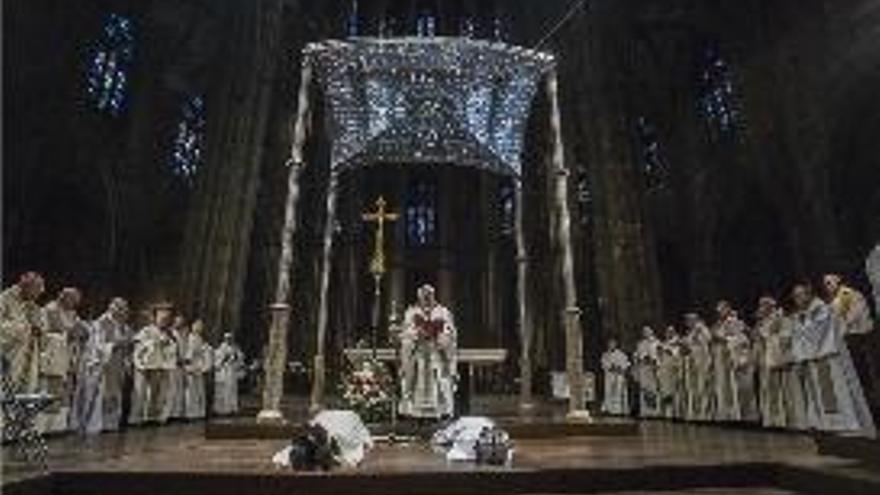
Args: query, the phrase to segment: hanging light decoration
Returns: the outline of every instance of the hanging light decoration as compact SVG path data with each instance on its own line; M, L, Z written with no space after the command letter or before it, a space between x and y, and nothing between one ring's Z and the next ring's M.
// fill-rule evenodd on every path
M313 63L326 98L328 125L332 141L331 164L335 167L386 163L441 162L484 167L515 175L520 174L525 124L538 82L554 65L554 58L548 54L502 43L458 37L405 37L401 38L362 38L324 41L308 45L304 52L307 63Z

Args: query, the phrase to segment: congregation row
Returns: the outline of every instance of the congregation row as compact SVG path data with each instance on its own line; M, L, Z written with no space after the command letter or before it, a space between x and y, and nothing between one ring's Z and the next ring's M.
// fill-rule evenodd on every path
M38 303L45 290L43 276L30 272L21 276L17 283L0 293L0 348L2 352L4 394L43 394L50 399L49 407L37 417L38 430L48 433L71 431L94 433L118 430L122 424L163 423L171 419L198 419L206 417L209 395L213 414L224 415L238 411L238 382L244 371L244 356L228 332L215 348L206 341L204 324L199 319L190 324L168 304L153 306L140 329L132 329L129 304L124 298L114 298L103 313L93 320L81 318L78 309L83 301L81 291L72 287L62 288L55 298L42 306Z
M685 316L685 331L681 334L673 327L668 327L660 339L650 327L645 327L631 357L612 339L601 360L604 377L603 413L617 415L631 414L630 402L634 402L639 417L678 419L688 421L750 422L773 428L843 432L873 437L876 433L872 413L876 414L878 403L878 347L869 305L860 292L844 283L839 275L829 274L822 279L826 298L820 298L809 285L796 285L791 293L794 308L786 313L771 296L760 298L751 330L728 301L720 301L716 306L717 318L711 327L695 312Z

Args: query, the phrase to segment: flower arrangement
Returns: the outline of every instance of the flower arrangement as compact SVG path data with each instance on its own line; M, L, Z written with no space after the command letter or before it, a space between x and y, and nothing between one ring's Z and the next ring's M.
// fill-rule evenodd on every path
M393 397L392 388L394 383L389 373L381 363L370 360L364 360L359 366L355 366L350 372L343 376L340 386L340 396L345 407L354 410L366 423L374 423L389 419L393 405Z

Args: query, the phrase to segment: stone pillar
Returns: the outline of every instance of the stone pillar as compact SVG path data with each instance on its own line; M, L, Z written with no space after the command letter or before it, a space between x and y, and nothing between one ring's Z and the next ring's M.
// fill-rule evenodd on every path
M588 419L590 414L586 411L584 397L583 353L583 337L580 322L580 310L577 304L573 255L571 243L570 216L568 205L568 183L569 171L565 166L562 140L561 121L559 109L557 73L555 69L547 76L547 90L550 103L550 118L552 154L551 166L555 175L554 200L555 204L557 236L561 251L561 274L563 279L564 299L563 321L565 326L566 342L566 365L570 392L569 409L567 417L570 421L582 421Z
M334 232L335 228L338 185L338 169L330 171L330 176L326 200L326 216L323 243L322 268L319 291L319 306L315 356L314 357L312 386L310 402L310 411L314 413L320 411L323 407L325 377L326 373L325 359L326 336L329 317L328 308L328 302L330 279L332 267L332 256Z
M525 242L523 219L524 214L523 205L522 182L518 178L515 182L515 230L517 273L517 315L521 347L520 364L520 391L519 406L521 410L531 410L534 406L532 399L532 336L530 323L528 319L527 274L528 260Z
M298 99L298 109L290 158L287 163L290 168L288 183L288 193L281 236L281 249L275 298L275 303L271 306L272 318L266 355L262 408L257 417L257 422L284 422L283 414L280 409L280 402L283 395L283 380L287 357L287 331L290 312L289 300L290 294L290 274L293 263L294 236L297 226L297 212L296 207L300 196L299 185L299 176L304 165L303 152L307 131L309 114L309 102L308 95L312 77L312 68L308 59L304 57Z

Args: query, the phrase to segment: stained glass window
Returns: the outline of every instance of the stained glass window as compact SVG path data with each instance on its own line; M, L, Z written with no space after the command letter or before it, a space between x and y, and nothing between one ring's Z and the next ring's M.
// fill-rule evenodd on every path
M708 44L703 50L697 77L697 97L698 109L708 128L710 139L715 140L724 137L730 137L735 135L739 118L732 72L727 62L722 56L717 44Z
M203 98L199 96L194 96L186 99L182 105L180 117L177 123L173 140L170 161L172 171L179 177L190 183L194 179L202 160L202 145L204 140L205 124L205 108Z
M427 180L419 179L410 184L405 212L406 230L406 237L408 245L416 247L433 245L436 241L437 221L437 188L436 183Z
M133 61L135 40L133 23L128 17L112 13L105 18L101 33L94 42L90 51L86 77L88 98L98 111L105 112L115 116L120 115L125 106L128 92L128 71Z

